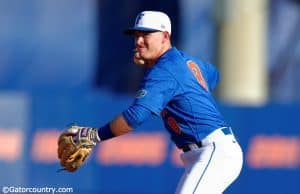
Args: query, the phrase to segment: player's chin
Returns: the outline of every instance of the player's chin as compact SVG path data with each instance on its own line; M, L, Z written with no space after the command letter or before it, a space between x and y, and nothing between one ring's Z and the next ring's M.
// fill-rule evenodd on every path
M150 59L151 53L149 52L150 51L145 48L141 48L143 49L138 49L137 52L139 53L139 57L145 59L146 61L149 57Z

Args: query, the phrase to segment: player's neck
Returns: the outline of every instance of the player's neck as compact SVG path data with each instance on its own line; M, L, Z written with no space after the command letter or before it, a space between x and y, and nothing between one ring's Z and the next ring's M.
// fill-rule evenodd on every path
M153 66L162 55L170 49L172 48L171 44L167 44L163 47L162 47L161 51L159 53L158 57L156 59L152 60L147 60L146 65L147 68L149 68Z

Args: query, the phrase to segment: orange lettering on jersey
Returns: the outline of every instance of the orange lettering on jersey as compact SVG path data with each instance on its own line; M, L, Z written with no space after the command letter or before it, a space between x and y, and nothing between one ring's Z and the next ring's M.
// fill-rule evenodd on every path
M203 88L208 91L207 83L206 82L204 78L198 65L199 64L197 64L194 62L190 60L186 62L188 63L187 64L189 68L199 83Z
M175 133L180 134L181 132L181 130L178 124L174 118L172 117L168 117L167 120L167 122L170 127Z
M161 112L161 117L165 117L168 113L167 109L163 109Z

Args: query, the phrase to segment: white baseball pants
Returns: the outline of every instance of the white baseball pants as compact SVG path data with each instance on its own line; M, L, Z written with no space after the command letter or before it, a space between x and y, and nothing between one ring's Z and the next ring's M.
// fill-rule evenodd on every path
M242 151L238 143L235 138L232 134L226 135L225 136L219 128L211 134L202 141L203 145L202 147L183 153L180 156L184 164L185 170L184 174L181 178L176 190L176 194L221 194L239 175L242 167L243 161L243 156Z

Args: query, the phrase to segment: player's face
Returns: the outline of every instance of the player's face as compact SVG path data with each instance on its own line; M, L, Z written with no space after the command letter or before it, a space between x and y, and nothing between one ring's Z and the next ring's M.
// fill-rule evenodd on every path
M153 63L163 54L165 46L164 44L166 40L166 32L150 32L152 33L146 32L138 31L134 33L135 37L135 50L140 53L140 57L146 61L146 63L151 64Z

